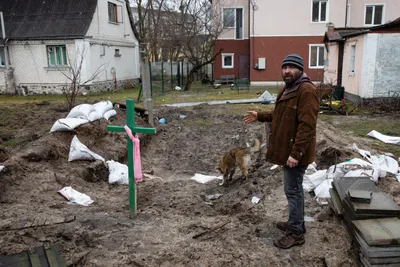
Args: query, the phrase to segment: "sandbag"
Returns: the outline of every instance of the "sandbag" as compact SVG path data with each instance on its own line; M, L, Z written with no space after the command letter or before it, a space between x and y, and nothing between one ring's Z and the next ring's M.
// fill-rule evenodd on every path
M106 112L114 108L111 101L101 101L93 105L93 108L99 113L100 113L102 117Z
M111 109L104 113L103 118L107 120L108 120L112 117L116 115L118 113L113 109Z
M106 162L109 170L109 183L112 184L127 184L129 183L128 174L128 166L124 164L119 163L112 160L110 160Z
M70 161L81 160L88 160L92 161L97 160L105 161L104 158L97 154L89 150L85 145L80 142L76 135L75 135L72 140L71 142L69 156L68 160Z
M95 110L91 112L88 116L88 120L91 122L101 119L103 116L102 114Z
M75 129L77 127L81 125L90 122L86 119L72 118L63 118L65 119L60 119L55 122L52 127L50 131L50 132L61 131L71 131Z
M95 111L95 108L92 106L94 105L86 104L81 104L77 106L76 106L72 109L71 110L67 116L67 118L76 118L87 119L88 121L88 117L91 112Z

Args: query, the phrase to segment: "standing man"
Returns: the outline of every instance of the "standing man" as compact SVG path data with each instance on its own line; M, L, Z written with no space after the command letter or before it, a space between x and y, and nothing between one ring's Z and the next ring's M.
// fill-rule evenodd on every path
M244 123L250 123L255 121L266 122L272 122L266 157L269 162L283 166L284 174L284 190L288 203L288 209L289 217L287 222L278 222L276 225L279 229L285 231L285 235L279 239L274 241L274 246L285 249L305 243L304 234L306 231L304 223L304 209L303 176L308 165L314 161L316 152L316 133L317 115L319 107L319 103L316 90L310 79L303 71L303 60L298 54L290 54L284 58L282 65L282 76L286 86L279 91L273 113L267 112L248 111L244 119Z

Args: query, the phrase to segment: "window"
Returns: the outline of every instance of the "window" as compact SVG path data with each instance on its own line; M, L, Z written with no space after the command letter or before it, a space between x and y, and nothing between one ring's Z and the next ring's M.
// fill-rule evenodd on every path
M64 66L68 66L67 59L66 49L65 45L60 45L56 46L47 46L48 63L50 67Z
M4 50L5 50L4 47L0 47L0 66L5 66L5 62L7 61L5 61L5 57Z
M109 22L118 23L122 23L122 6L117 5L111 2L108 2L108 18Z
M232 53L226 53L222 54L222 68L234 68L234 54Z
M235 26L235 9L233 8L223 8L223 28L234 28Z
M120 50L119 49L115 49L115 53L114 56L117 57L121 57Z
M327 22L327 0L313 0L312 5L312 22Z
M382 24L383 18L383 5L366 5L365 12L365 25L377 25Z
M349 74L354 74L355 68L355 59L356 45L352 45L350 49L350 61L349 70Z
M243 29L244 31L243 24L243 8L223 8L223 28L235 28L235 39L243 39L243 34L244 36Z
M310 45L309 54L309 67L312 68L323 68L324 66L325 53L325 49L324 45Z

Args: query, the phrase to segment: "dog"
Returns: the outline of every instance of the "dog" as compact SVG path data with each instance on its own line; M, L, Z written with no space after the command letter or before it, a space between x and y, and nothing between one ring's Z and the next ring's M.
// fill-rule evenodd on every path
M247 143L247 147L238 147L234 148L221 157L217 169L223 176L222 182L219 184L223 186L226 180L231 180L235 172L236 167L240 167L239 168L245 176L246 181L248 178L248 170L251 164L251 157L252 153L260 151L260 142L259 138L254 140L254 144L251 148Z

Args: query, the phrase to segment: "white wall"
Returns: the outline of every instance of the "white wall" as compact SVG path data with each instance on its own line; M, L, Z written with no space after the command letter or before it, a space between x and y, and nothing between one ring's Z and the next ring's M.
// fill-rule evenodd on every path
M244 26L243 33L243 39L248 39L248 26L249 28L248 17L249 10L248 7L248 0L223 0L219 1L213 1L213 13L214 25L217 29L222 28L222 18L223 8L243 8L243 28ZM235 39L235 28L229 28L227 29L223 29L218 39Z
M116 69L116 76L117 80L140 78L140 69L139 50L138 43L134 36L133 30L131 29L127 10L126 11L125 1L113 0L103 1L105 0L99 0L97 8L91 25L86 35L94 37L84 41L89 44L90 50L86 58L91 60L87 63L91 73L94 73L99 67L103 68L107 66L105 70L97 77L96 82L103 80L112 80L112 69ZM113 23L108 21L108 2L112 2L122 7L122 23ZM119 49L121 56L119 57L114 56L115 49ZM77 45L82 47L82 44Z
M364 27L365 11L365 4L384 4L384 10L383 23L394 20L400 16L400 0L349 0L349 4L351 5L350 12L350 25L348 26L355 27Z
M400 81L399 77L400 69L400 33L394 33L392 34L379 34L377 40L377 49L375 65L374 74L375 79L373 87L373 96L377 97L382 96L389 96L388 93L389 92L393 95L394 91L398 95L400 92Z
M362 72L360 85L359 96L363 98L368 98L373 97L374 93L373 92L375 80L375 68L377 55L377 51L378 47L377 46L378 34L367 34L362 36L361 36L364 40L364 47L362 57L362 64Z
M360 95L360 85L363 89L363 84L360 84L361 80L361 77L363 77L365 63L363 58L364 52L364 36L362 35L348 40L347 41L344 46L343 67L342 80L342 84L345 88L346 92L364 97ZM352 45L356 45L354 73L349 72L350 66L350 53ZM366 80L362 80L364 82Z
M335 85L337 84L337 71L338 63L339 45L336 43L329 43L328 46L329 51L327 54L327 61L328 65L325 66L324 77L324 83Z
M254 35L257 36L313 36L311 35L323 36L326 30L326 22L316 23L318 22L312 22L312 0L305 0L301 1L297 0L262 0L257 2L258 9L254 11L255 21L255 28ZM346 0L328 0L328 12L327 21L334 23L335 27L340 27L344 26L345 20L345 12ZM251 29L251 36L253 35L253 31Z

